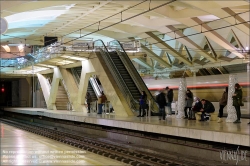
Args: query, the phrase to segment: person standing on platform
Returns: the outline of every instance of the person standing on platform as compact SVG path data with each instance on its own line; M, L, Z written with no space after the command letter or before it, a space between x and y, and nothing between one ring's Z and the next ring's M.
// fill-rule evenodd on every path
M173 90L171 89L167 86L165 89L166 89L166 95L165 93L166 103L166 107L165 107L167 110L167 117L171 116L172 114L172 107L171 106L173 99L174 93L173 95Z
M139 115L136 117L144 117L146 114L146 108L147 100L147 96L145 92L146 91L142 91L139 101L140 106L139 111Z
M221 98L219 102L220 107L218 117L218 122L217 120L218 123L222 122L223 112L224 107L227 105L228 95L228 87L226 87L224 92L223 93Z
M187 88L186 97L186 104L184 110L185 114L185 118L184 119L192 118L190 116L191 110L193 103L193 93L188 89ZM189 115L188 117L187 109L189 109Z
M233 99L233 105L235 108L237 116L237 120L233 123L241 123L240 119L241 117L241 113L240 106L243 106L242 99L242 91L241 87L237 82L235 85L235 91L232 97Z
M103 110L102 109L103 105L107 100L107 99L103 91L102 90L101 95L98 99L98 113L96 114L102 114Z
M165 108L166 102L165 95L162 89L160 93L160 95L159 93L156 97L156 101L159 106L159 114L160 112L159 120L161 120L161 116L164 121L165 119L166 113L165 112Z
M215 109L213 105L210 101L203 99L201 100L202 108L201 107L200 112L202 112L201 116L201 120L199 121L205 121L205 113L212 113L216 110Z
M88 108L88 112L86 113L90 113L90 108L91 108L90 104L92 101L92 100L91 96L89 92L87 92L86 97L85 96Z

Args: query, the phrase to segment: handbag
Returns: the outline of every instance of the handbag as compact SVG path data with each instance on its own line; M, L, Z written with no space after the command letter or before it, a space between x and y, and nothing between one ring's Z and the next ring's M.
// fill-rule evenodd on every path
M239 106L244 106L244 104L241 98L240 100L238 97L238 102Z

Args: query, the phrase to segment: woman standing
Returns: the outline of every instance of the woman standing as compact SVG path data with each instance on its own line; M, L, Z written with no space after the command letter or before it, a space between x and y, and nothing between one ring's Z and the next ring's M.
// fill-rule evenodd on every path
M192 117L190 115L193 102L193 93L188 89L186 93L186 104L184 110L185 114L185 118L183 119L187 119ZM189 115L188 117L187 109L189 109Z
M136 117L144 117L146 114L146 109L145 111L146 107L147 96L145 92L146 91L142 91L141 96L139 100L140 107L139 110L139 115ZM142 109L143 111L142 116L141 113Z
M235 91L232 97L233 99L233 105L235 108L237 116L237 120L233 123L241 123L240 119L241 117L241 113L240 106L243 106L241 105L242 101L242 91L241 87L237 82L235 85Z
M228 87L226 87L224 92L223 93L221 98L219 102L220 107L218 116L219 118L217 122L219 123L223 121L222 120L221 118L223 117L223 110L226 105L227 105L228 93Z

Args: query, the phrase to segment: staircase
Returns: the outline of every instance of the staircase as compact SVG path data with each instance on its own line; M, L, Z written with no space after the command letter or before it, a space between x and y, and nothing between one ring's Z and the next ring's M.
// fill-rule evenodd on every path
M117 54L116 52L109 52L110 56L110 57L114 63L114 64L118 70L123 80L127 86L135 101L136 99L138 102L141 95L140 91L139 90L131 77L123 63L120 58Z
M59 86L58 89L56 100L55 104L58 111L59 110L67 110L67 104L69 101L65 90L63 86Z

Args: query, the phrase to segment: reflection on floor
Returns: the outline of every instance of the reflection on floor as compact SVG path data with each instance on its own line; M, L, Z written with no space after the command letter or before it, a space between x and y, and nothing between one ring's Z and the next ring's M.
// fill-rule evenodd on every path
M125 164L102 156L96 155L96 154L73 147L67 145L42 136L27 132L2 123L1 124L1 157L1 165L53 165L114 165L125 165Z

